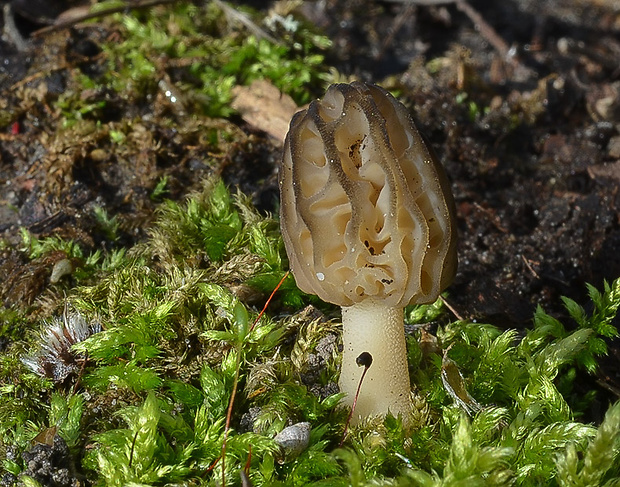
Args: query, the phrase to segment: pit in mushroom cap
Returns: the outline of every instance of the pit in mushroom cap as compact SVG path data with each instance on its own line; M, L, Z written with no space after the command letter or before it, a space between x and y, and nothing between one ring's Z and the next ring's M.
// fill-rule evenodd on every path
M432 302L453 279L457 264L453 198L443 169L418 132L405 107L384 90L374 85L356 82L332 85L322 100L312 102L308 109L294 115L286 140L280 172L281 211L281 228L292 271L300 289L343 307L343 329L345 346L340 385L351 396L356 356L368 350L377 360L370 369L366 389L377 388L376 396L386 389L383 399L359 399L358 407L371 413L405 412L409 403L409 386L401 308L409 304ZM369 318L363 331L354 325Z

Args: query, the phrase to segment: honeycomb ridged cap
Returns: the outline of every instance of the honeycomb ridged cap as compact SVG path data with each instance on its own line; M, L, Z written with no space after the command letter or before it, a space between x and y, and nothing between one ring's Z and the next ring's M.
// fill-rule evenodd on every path
M356 82L330 86L323 99L312 102L308 109L297 113L292 119L285 143L279 178L281 201L280 214L282 234L293 274L300 289L340 306L350 306L368 298L379 300L384 306L404 307L409 303L431 303L453 280L457 266L454 203L449 184L440 163L421 137L405 107L386 91L375 85Z

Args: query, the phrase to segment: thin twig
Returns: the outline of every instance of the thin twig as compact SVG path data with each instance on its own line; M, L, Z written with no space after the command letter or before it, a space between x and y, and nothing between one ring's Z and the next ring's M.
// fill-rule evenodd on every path
M610 379L608 376L604 376L601 374L598 375L600 376L596 381L596 383L600 386L607 390L617 397L620 397L620 389L609 383Z
M220 0L213 0L214 3L224 12L226 16L241 23L243 25L253 34L258 38L262 38L278 45L282 45L280 42L252 21L248 16L243 13L238 11Z
M490 221L496 229L503 233L508 233L508 229L502 226L499 217L491 210L482 206L478 203L474 201L473 205L476 209L488 216Z
M141 1L133 2L120 6L107 8L102 10L81 15L71 19L65 20L53 25L39 29L31 34L32 37L38 37L60 30L71 27L81 22L107 16L116 13L124 12L128 10L146 8L159 5L175 3L180 0L143 0Z
M450 303L444 297L440 295L439 297L447 308L450 310L459 321L463 321L464 319Z
M479 32L498 52L506 60L510 60L510 47L491 25L487 22L480 13L465 0L388 0L386 1L397 3L409 3L414 5L425 6L443 5L455 3L458 9L467 15ZM516 62L513 58L511 62Z
M465 0L458 0L455 2L458 9L466 14L478 29L480 33L499 53L504 59L508 59L510 48L504 40L490 24L486 22L480 13L475 9Z
M398 32L414 11L414 5L407 5L395 18L392 27L382 45L379 53L375 57L375 59L381 59L389 46L390 46Z
M159 5L171 4L180 0L143 0L105 9L96 12L92 12L69 19L47 27L42 28L32 33L32 37L38 37L60 30L71 27L81 22L107 16L116 13L124 12L128 10L147 8ZM224 13L229 18L239 22L258 38L266 39L275 44L282 45L280 42L256 24L246 15L234 9L220 0L212 0Z
M521 255L521 257L528 270L530 271L535 278L540 279L540 277L536 271L533 268L529 260L523 255Z

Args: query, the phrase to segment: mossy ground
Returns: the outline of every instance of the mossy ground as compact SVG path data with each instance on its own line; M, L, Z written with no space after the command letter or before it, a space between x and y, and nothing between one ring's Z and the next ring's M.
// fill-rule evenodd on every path
M620 301L620 279L587 287L589 298L543 300L562 313L560 321L537 308L528 327L511 328L516 310L485 314L494 324L454 319L442 303L407 309L408 348L416 406L409 430L397 418L376 419L351 430L340 448L347 413L338 407L338 310L300 292L289 274L275 213L273 162L279 157L277 143L243 122L231 107L232 87L266 78L300 104L320 95L328 82L343 79L324 59L330 42L298 16L288 17L288 10L243 14L279 42L257 37L215 3L200 5L181 3L106 17L103 21L49 36L24 79L3 81L1 126L17 127L15 136L3 138L1 176L12 183L3 189L2 294L4 306L0 311L0 451L5 485L240 485L243 471L254 485L617 485L619 476L620 407L582 379L598 377L600 360L617 334L615 318ZM475 170L487 187L506 173L491 164L493 157L454 156L458 136L473 137L480 154L497 151L491 136L500 135L509 149L526 131L546 124L552 107L542 101L555 90L551 78L524 95L493 100L467 56L459 58L450 53L417 65L414 78L386 79L384 84L410 97L430 134L443 130L432 107L443 106L440 117L468 124L456 134L448 131L448 167L454 169L463 232L494 226L499 234L519 238L523 219L506 230L494 211L467 203ZM283 454L273 437L286 426L301 422L311 423L310 445L295 458ZM102 326L102 330L74 340L76 333L57 332L82 321ZM461 245L469 259L476 244L488 247L489 231ZM471 309L456 301L467 317L495 298L489 293ZM448 80L462 69L467 83L458 87ZM530 169L514 165L510 174L524 179ZM590 424L596 407L602 407L599 424ZM258 314L284 278L263 316ZM465 276L473 276L471 262L464 262ZM599 219L588 235L603 232ZM503 253L486 251L489 260L499 259ZM238 182L242 192L224 182ZM468 214L487 215L484 222Z

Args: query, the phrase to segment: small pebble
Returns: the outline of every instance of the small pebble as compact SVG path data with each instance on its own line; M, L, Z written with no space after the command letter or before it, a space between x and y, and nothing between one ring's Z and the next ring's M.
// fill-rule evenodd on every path
M273 438L275 441L282 449L286 458L290 459L296 457L308 447L310 439L310 434L311 426L309 422L300 422L285 428Z
M54 284L58 283L62 277L66 275L70 275L73 271L73 266L70 260L65 258L55 263L53 267L52 272L50 278L50 283Z

